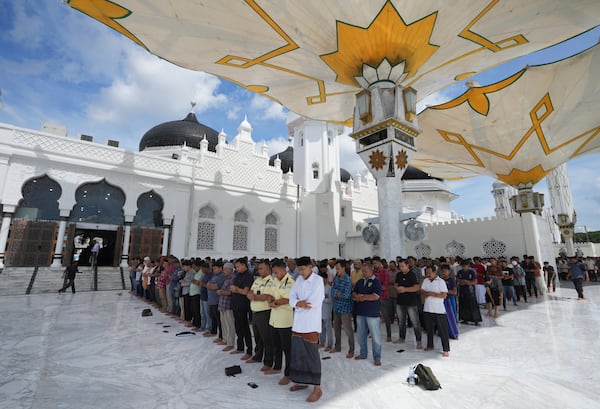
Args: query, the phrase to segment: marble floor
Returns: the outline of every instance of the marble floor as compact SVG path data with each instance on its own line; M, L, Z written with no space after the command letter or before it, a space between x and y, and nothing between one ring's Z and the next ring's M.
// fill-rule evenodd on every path
M137 408L254 408L307 407L307 391L291 392L276 383L280 377L262 375L257 364L242 363L243 374L228 379L224 374L224 367L240 363L239 356L224 353L208 339L200 336L176 337L176 333L188 328L154 310L154 316L142 318L141 311L149 306L126 292L110 291L57 295L13 296L0 297L0 408ZM413 408L600 408L600 285L585 286L587 301L577 301L574 290L565 286L553 294L515 307L511 306L496 320L486 318L482 327L461 326L460 340L451 342L451 358L444 358L437 352L416 352L412 335L403 346L383 342L382 367L374 367L371 360L359 361L346 359L343 353L322 361L324 396L312 406L324 408ZM428 391L405 383L409 365L419 362L430 365L443 387L440 391ZM256 382L258 389L247 387L248 382Z

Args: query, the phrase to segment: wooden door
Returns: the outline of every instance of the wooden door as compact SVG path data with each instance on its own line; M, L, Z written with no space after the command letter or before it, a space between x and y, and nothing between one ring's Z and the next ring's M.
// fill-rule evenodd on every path
M6 262L7 266L19 267L42 266L50 266L56 242L56 236L58 229L58 222L50 221L14 220L11 226L9 234L9 240L7 248Z

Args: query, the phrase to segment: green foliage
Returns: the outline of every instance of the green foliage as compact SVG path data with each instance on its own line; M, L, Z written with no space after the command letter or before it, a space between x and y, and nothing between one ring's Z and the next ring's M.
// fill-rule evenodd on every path
M574 238L575 242L587 242L589 241L593 243L600 243L600 231L592 231L594 232L580 233L575 233Z

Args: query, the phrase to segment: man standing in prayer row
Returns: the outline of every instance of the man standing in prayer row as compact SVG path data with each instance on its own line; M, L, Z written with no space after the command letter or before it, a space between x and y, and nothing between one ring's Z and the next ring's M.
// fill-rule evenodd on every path
M272 337L270 333L269 324L271 310L269 303L273 298L271 295L272 280L271 271L269 260L261 260L258 265L259 277L256 278L246 296L250 301L250 307L252 312L253 330L255 342L255 352L253 356L245 362L250 363L256 363L263 362L264 365L263 370L273 367Z
M461 322L466 323L472 322L477 327L482 320L475 292L475 286L477 282L477 274L474 270L470 268L470 263L465 259L461 264L462 270L457 273L457 279L459 286L459 318Z
M228 352L234 349L235 337L236 336L233 312L231 308L231 295L230 288L233 282L233 275L234 265L231 263L224 263L223 272L225 279L221 287L216 291L219 296L219 302L218 306L220 314L220 319L223 332L223 344L226 345L223 351Z
M449 356L449 335L447 318L444 303L448 290L445 281L437 275L436 270L431 266L426 267L426 276L421 285L421 294L424 301L424 313L425 325L427 333L427 344L426 351L431 351L434 347L434 329L437 327L442 343L443 350L442 354L445 358Z
M253 282L253 274L249 272L247 258L242 258L235 261L235 267L237 274L234 278L233 283L230 288L231 296L231 306L233 311L237 341L237 349L229 353L234 354L243 353L245 348L246 353L240 359L246 361L251 358L253 350L252 345L252 334L250 330L248 319L248 314L250 310L250 302L246 296Z
M322 395L321 382L321 361L318 349L318 339L321 328L322 304L324 297L324 285L321 277L313 273L310 257L301 257L297 261L300 274L290 292L289 304L295 311L292 328L291 358L290 367L290 378L296 384L290 387L291 392L305 389L310 385L314 385L313 392L307 397L307 402L317 402Z
M420 290L420 285L419 280L415 272L411 270L407 260L400 260L399 267L400 272L396 276L395 285L397 292L397 312L399 324L399 338L394 342L399 344L405 342L407 324L407 317L409 317L413 325L416 343L416 349L422 349L421 341L422 339L422 331L418 314L418 301L417 294Z
M289 384L291 351L291 338L294 312L289 302L289 297L295 281L290 273L286 272L286 267L284 262L280 259L275 259L272 263L272 268L274 275L271 293L272 299L270 303L271 311L269 323L273 341L273 367L264 371L265 375L277 374L281 372L283 360L283 355L285 355L285 361L284 376L278 381L279 385L285 385Z
M382 290L379 301L381 312L386 328L386 342L392 342L391 325L394 319L395 305L395 300L390 299L388 290L390 283L390 273L384 267L380 257L377 256L372 258L373 264L373 273L381 285Z
M374 274L372 265L367 263L363 265L363 279L359 280L354 288L353 295L353 299L356 303L358 331L358 338L360 349L360 353L354 359L359 360L368 358L368 336L371 335L372 343L372 349L375 366L381 366L381 346L380 323L380 298L383 291L381 284Z

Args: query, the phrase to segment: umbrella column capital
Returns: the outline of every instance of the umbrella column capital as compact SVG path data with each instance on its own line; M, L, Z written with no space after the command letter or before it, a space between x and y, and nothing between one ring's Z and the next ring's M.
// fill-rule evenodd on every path
M375 87L364 90L357 94L354 115L354 124L352 136L356 142L356 151L376 179L378 188L379 223L380 229L379 255L388 259L398 256L406 256L405 240L401 218L403 207L402 178L410 159L416 151L416 138L420 132L414 112L416 101L416 92L412 89L407 89L397 85L392 87Z

